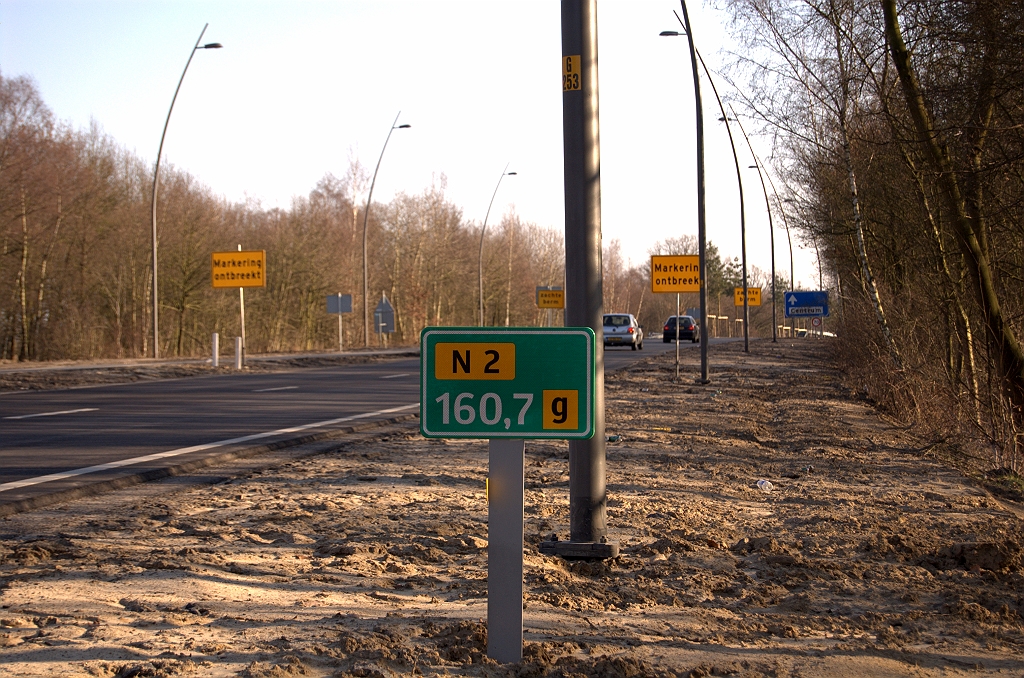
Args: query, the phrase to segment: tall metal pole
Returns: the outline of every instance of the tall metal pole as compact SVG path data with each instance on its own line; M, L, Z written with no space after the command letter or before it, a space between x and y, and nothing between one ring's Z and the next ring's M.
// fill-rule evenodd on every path
M737 122L755 162L751 167L757 169L765 200L769 223L771 255L771 289L773 309L772 318L772 342L777 344L777 325L776 275L775 256L774 231L770 202L766 188L760 162L752 147L750 140L740 120L733 110L733 115Z
M683 15L685 32L688 39L694 87L696 124L697 186L697 194L700 284L699 298L700 302L700 332L701 372L700 383L709 383L708 372L707 292L708 275L706 264L706 208L704 158L704 123L698 66L695 46L685 0L680 0Z
M773 193L776 199L779 204L788 241L790 258L790 291L795 290L795 275L793 251L791 234L788 222L788 217L785 208L782 204L784 201L780 199L776 188L770 174L766 171L765 173L773 189ZM790 335L793 336L793 329L796 323L790 322Z
M391 135L395 129L404 129L412 126L407 124L397 125L400 114L400 110L389 131L374 171L364 213L364 221L362 247L363 281L364 330L364 348L369 346L369 310L368 287L367 238L368 217L376 178L386 148Z
M597 0L561 0L561 15L563 92L563 132L566 266L565 270L566 326L589 326L596 334L595 433L590 440L571 440L569 444L570 542L544 543L541 551L568 556L598 558L614 557L618 551L616 545L607 543L603 334L603 288L602 277L597 19Z
M740 202L741 248L741 256L743 296L743 317L744 351L749 353L749 315L747 294L748 286L745 228L745 206L743 185L738 157L730 124L730 119L726 112L722 101L707 66L699 52L695 51L711 86L722 114L721 120L725 123L735 164Z
M158 293L157 221L157 200L158 180L162 151L171 114L187 70L197 49L217 49L223 46L219 43L211 43L200 46L200 42L208 26L206 22L190 54L175 91L165 122L158 150L154 173L154 177L151 197L152 257L152 278L153 358L159 358Z
M514 176L518 172L507 172L508 164L507 163L498 181L486 212L481 232L478 261L479 304L479 325L484 326L483 283L482 258L485 234L490 211L497 192L501 182L505 175Z

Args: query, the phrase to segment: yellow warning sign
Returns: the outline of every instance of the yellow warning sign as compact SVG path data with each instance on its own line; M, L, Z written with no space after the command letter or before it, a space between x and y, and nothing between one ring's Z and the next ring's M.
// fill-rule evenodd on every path
M241 251L213 252L212 257L212 287L217 288L266 287L266 254L264 250L257 251Z
M761 287L747 287L747 306L761 306ZM734 287L734 305L738 307L743 305L743 287Z
M565 307L564 298L564 290L560 289L551 289L538 287L536 291L536 304L538 308L545 309L562 309Z
M651 278L652 292L658 293L675 292L699 292L700 288L699 255L652 255L651 260Z

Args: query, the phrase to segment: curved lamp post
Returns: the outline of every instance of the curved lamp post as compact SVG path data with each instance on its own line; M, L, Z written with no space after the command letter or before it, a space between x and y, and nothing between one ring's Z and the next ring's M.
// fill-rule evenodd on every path
M703 113L697 57L685 0L680 0L684 23L684 33L688 39L694 89L695 103L697 175L698 240L699 254L700 341L701 367L700 383L709 384L708 373L707 289L706 248L706 200L705 191ZM661 36L679 36L677 31L662 31Z
M771 255L772 277L771 287L772 291L773 313L773 324L772 329L773 343L777 343L777 320L776 285L775 251L774 238L774 230L769 198L767 192L759 159L753 152L752 147L751 150L755 164L748 167L757 169L765 199L769 223Z
M389 131L380 155L373 175L364 213L364 220L362 246L363 280L364 331L364 348L369 346L369 312L368 289L367 240L367 233L368 217L376 178L386 147L391 135L395 129L404 129L411 128L410 124L396 125L400 114L400 110Z
M155 167L151 201L152 209L151 221L152 231L152 303L153 325L153 358L159 358L158 291L157 224L157 195L159 171L163 146L171 114L182 83L193 56L198 49L219 49L223 46L219 43L199 44L208 26L207 22L202 30L198 39L189 56L176 89L170 106L162 133Z
M755 164L748 167L757 169L765 200L769 223L771 255L771 274L772 278L771 285L772 292L773 312L772 329L773 343L777 343L777 314L776 291L776 277L774 231L772 216L769 199L760 162L752 147L750 140L740 120L733 109L733 114L755 162Z
M742 280L744 300L743 309L744 352L749 352L749 306L747 296L748 285L745 228L745 205L743 185L737 151L729 122L736 118L729 118L710 72L698 50L694 46L694 51L710 83L722 116L719 120L725 123L735 164L740 203L741 248L742 260ZM660 36L678 36L679 32L671 31L663 31ZM673 12L681 25L686 26L677 13Z
M504 176L514 176L518 173L514 171L509 173L507 170L508 164L506 164L496 186L494 191L486 213L482 228L480 240L478 263L479 305L479 325L484 326L483 280L482 265L482 258L484 242L484 238L490 211L497 192L501 182Z
M790 291L795 290L795 273L793 251L791 233L788 222L788 219L785 207L781 205L781 203L787 202L787 199L780 199L773 181L770 174L766 172L770 185L772 185L776 200L780 202L780 209L783 219L784 226L787 234L790 258ZM793 329L796 325L792 322L790 334L793 335Z

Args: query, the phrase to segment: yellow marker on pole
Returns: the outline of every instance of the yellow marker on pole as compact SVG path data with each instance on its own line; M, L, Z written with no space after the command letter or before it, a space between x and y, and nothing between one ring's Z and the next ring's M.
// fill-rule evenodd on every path
M581 69L581 55L571 55L562 57L563 75L563 91L582 90Z

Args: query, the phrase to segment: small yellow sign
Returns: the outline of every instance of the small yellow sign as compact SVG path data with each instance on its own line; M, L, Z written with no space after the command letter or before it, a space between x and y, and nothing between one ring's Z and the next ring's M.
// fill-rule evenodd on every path
M239 251L217 252L212 253L212 287L217 288L266 287L266 254L264 250L257 251Z
M575 429L578 425L578 412L579 392L575 390L543 390L543 429Z
M545 309L563 309L565 306L564 290L558 289L537 289L536 294L536 303L538 308Z
M747 287L747 306L761 306L761 287ZM734 305L738 307L743 306L744 301L743 296L743 287L734 287Z
M562 56L563 64L563 91L581 90L581 59L580 55Z
M700 286L699 255L652 255L651 260L651 285L652 292L659 293L686 292L699 292Z
M435 348L435 380L497 380L506 381L515 379L515 343L473 343L436 343Z

